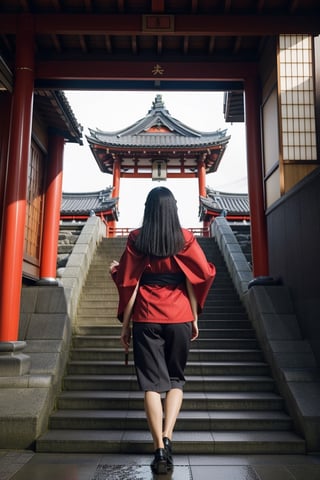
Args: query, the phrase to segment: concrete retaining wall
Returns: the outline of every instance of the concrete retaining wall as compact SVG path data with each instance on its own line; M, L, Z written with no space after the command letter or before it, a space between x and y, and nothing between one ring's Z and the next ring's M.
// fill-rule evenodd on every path
M19 349L25 341L26 347L18 355L13 347L10 354L0 355L0 448L9 449L22 449L33 448L34 442L47 428L49 415L54 407L55 398L61 387L61 383L69 353L72 330L72 323L75 317L80 296L95 249L105 234L105 226L98 217L90 217L86 223L76 243L61 277L61 284L23 287L21 294L21 310L19 340ZM23 358L24 365L28 365L28 369L14 375L5 362L9 357L9 362L14 364ZM3 351L8 347L4 345Z
M310 343L303 338L294 309L291 293L285 285L259 285L248 288L248 283L252 278L252 274L239 245L227 221L222 217L218 217L213 223L212 232L223 254L233 281L254 327L261 347L270 366L280 392L293 419L296 429L306 440L308 452L320 452L320 373Z

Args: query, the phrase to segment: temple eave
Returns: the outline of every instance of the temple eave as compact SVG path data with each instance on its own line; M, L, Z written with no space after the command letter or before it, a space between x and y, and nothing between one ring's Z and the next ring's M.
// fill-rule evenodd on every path
M182 172L193 171L197 169L200 162L204 161L206 173L211 173L216 171L219 165L225 150L219 146L218 148L195 149L191 149L180 151L177 149L170 150L161 148L152 150L146 150L110 151L110 149L93 149L92 151L101 171L111 174L113 173L113 165L116 159L120 159L120 172L125 173L129 170L133 170L141 173L145 170L152 170L153 161L165 161L168 173L178 171Z

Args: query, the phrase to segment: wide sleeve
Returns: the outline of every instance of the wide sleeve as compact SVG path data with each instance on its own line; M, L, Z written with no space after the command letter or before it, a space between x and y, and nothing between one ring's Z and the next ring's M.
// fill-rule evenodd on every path
M197 302L198 313L201 313L210 288L214 280L216 273L215 267L212 263L208 262L202 249L193 234L188 231L184 231L185 239L186 241L185 248L174 257L177 263L188 279L193 287Z
M117 317L121 323L123 320L123 312L130 299L141 276L148 262L148 257L136 251L134 247L135 232L130 232L125 249L119 261L119 265L113 269L111 276L117 287L119 296Z

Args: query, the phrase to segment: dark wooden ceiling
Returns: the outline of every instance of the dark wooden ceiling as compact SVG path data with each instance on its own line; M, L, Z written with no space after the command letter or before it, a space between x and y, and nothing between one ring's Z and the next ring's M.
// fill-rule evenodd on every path
M227 78L233 75L225 70L219 70L222 64L256 63L266 38L281 33L302 33L319 34L320 16L320 0L107 0L0 0L0 54L12 69L14 65L17 22L23 13L25 22L34 22L36 62L36 85L46 88L90 88L112 86L121 88L125 87L124 79L136 75L136 87L140 89L147 85L147 75L142 71L138 76L139 65L149 62L148 71L151 78L157 76L159 81L168 80L167 89L175 88L169 81L183 78L188 89L188 78L205 80L206 75L203 65L210 63L212 71L217 71L217 78ZM107 78L111 71L115 73L111 83L94 83ZM157 64L163 69L163 73L154 74L154 68ZM227 85L223 83L215 88L225 90ZM180 75L179 68L182 63L184 72Z

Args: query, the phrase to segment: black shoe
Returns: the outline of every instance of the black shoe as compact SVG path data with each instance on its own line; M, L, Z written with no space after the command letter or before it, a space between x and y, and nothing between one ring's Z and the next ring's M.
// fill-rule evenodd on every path
M158 474L166 474L168 470L167 465L167 457L166 450L163 448L158 448L154 453L154 458L151 464L151 468L153 473Z
M167 457L167 461L168 469L171 470L173 469L173 465L172 448L172 444L171 440L168 437L164 437L163 440L164 445Z

